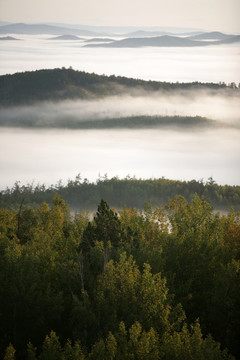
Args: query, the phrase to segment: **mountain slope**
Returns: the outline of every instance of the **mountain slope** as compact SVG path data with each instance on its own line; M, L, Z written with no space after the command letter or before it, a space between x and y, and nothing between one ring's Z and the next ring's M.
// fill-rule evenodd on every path
M190 36L189 39L196 40L224 40L230 37L235 36L233 35L226 34L219 32L209 32L205 33L202 33L194 36Z
M240 42L240 35L236 35L221 41L221 44L231 44L235 43Z
M110 42L108 43L115 41L114 39L106 38L93 38L85 40L86 43L91 43L102 42L106 42L104 43Z
M204 46L209 44L205 42L196 41L186 38L171 36L165 35L163 36L154 37L134 38L128 38L110 43L111 44L90 44L85 46L90 47L99 47L122 48L129 48L148 47L146 46L155 47L183 47Z
M50 40L81 40L83 39L78 37L78 36L67 34L63 35L62 35L55 37L48 39Z
M100 98L107 96L126 94L137 95L150 92L180 90L205 88L218 90L227 86L223 84L203 83L171 83L152 81L147 81L122 77L99 75L63 68L61 69L41 70L29 72L18 73L11 75L4 75L0 76L0 106L5 106L21 104L27 104L42 101L56 101L66 99L83 99Z
M10 36L5 36L7 37L0 37L0 41L3 41L1 40L5 41L9 41L10 39L10 41L15 40L21 40Z

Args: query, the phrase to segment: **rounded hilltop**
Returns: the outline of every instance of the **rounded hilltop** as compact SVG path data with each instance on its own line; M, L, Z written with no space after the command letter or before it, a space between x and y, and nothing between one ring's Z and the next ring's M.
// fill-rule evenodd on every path
M62 35L51 38L48 40L83 40L77 36L69 34L64 34L66 35Z

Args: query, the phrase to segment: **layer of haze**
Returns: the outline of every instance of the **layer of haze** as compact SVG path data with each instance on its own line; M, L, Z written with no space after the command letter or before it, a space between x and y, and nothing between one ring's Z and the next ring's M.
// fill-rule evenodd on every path
M13 22L56 22L73 23L89 25L114 25L155 26L170 26L199 28L230 32L240 32L239 14L240 12L240 4L239 0L173 0L169 1L163 0L114 0L91 0L87 1L79 0L18 0L0 0L0 11L2 20Z
M240 131L235 129L222 129L193 132L162 129L136 130L42 130L13 129L3 128L0 133L0 160L1 168L0 189L10 186L17 180L24 184L34 181L49 185L61 179L65 181L69 178L73 179L79 173L90 180L97 180L99 173L103 176L106 172L109 177L118 175L123 178L128 174L143 178L160 177L183 180L202 179L207 180L211 175L219 184L240 184L239 156L240 152Z
M188 48L152 48L126 49L96 48L85 48L81 46L83 42L75 41L56 41L48 40L50 35L40 36L31 36L15 35L15 37L23 39L23 41L2 41L0 45L0 74L13 73L23 71L40 69L45 68L68 67L72 66L74 69L101 74L112 75L112 74L148 80L191 82L193 81L210 82L216 82L223 81L227 83L234 82L239 83L240 79L240 48L239 44L233 45L224 45Z
M137 116L145 115L148 116L200 116L215 120L220 126L240 128L240 93L236 90L235 95L227 90L222 89L217 91L203 90L198 90L172 91L168 94L159 92L154 94L144 93L133 96L127 95L127 89L125 95L108 97L102 99L90 100L66 100L59 103L50 102L46 102L30 106L19 106L0 109L0 123L18 124L26 126L47 127L68 127L68 120L70 123L69 127L82 121Z
M56 121L60 112L62 117L72 116L77 120L88 116L88 118L136 115L175 115L206 116L229 125L234 124L235 128L227 127L197 131L178 131L173 129L131 130L37 130L0 128L0 188L13 185L16 180L26 183L33 181L49 184L54 183L61 179L65 181L79 173L91 180L97 179L99 173L123 177L128 174L143 178L156 177L191 180L207 179L211 176L220 184L240 184L239 101L233 97L225 97L221 92L216 96L211 96L207 93L199 93L197 97L189 93L187 97L172 96L167 98L151 97L130 97L106 99L101 102L65 102L57 107L53 103L38 107L23 107L0 114L10 118L16 115L25 118L38 117L40 122ZM67 67L71 66L75 69L98 73L121 75L149 80L190 82L194 81L209 82L239 82L240 67L240 45L211 46L196 48L155 48L125 49L83 48L81 42L48 41L49 36L20 36L22 41L1 42L0 47L0 74L46 68Z
M65 181L79 173L90 180L97 180L98 174L124 177L128 174L143 178L156 177L162 177L187 180L203 178L205 180L212 176L218 183L236 185L240 183L240 141L240 104L238 90L235 96L226 95L225 91L221 91L211 94L207 91L172 93L168 96L160 94L133 97L125 95L121 97L111 97L100 100L88 101L65 101L61 103L45 103L34 106L24 106L1 110L0 115L1 119L16 120L24 120L26 124L34 119L38 126L54 125L72 119L76 121L136 115L172 115L193 116L198 115L205 116L220 122L222 126L199 128L176 128L95 130L26 129L6 128L0 128L0 168L1 174L0 189L13 185L16 180L20 180L24 184L33 181L49 184L56 183L60 178Z

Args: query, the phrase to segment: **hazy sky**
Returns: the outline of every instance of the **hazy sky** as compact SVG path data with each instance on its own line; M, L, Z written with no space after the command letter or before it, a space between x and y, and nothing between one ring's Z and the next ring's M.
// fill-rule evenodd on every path
M240 23L239 19L240 9L240 0L0 0L0 15L2 21L19 22L60 22L91 25L130 26L154 26L183 27L200 28L208 30L216 30L229 32L240 33Z

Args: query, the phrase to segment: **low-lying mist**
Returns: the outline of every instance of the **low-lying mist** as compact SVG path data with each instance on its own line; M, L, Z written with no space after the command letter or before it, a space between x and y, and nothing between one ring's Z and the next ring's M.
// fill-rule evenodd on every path
M199 116L210 119L215 120L223 126L229 126L240 127L240 92L232 93L229 95L228 91L221 90L217 92L204 90L185 91L177 92L147 94L139 92L133 96L131 95L113 96L100 99L90 100L67 100L60 102L43 102L32 105L9 107L0 109L0 126L7 126L53 127L71 127L85 121L92 121L125 117L142 116L161 116L165 117L169 116L192 117Z
M205 131L180 131L173 128L141 129L122 129L86 130L56 129L2 128L0 132L0 162L1 166L0 189L13 185L18 179L23 184L33 181L47 184L56 183L60 178L64 181L73 177L78 173L92 181L96 180L99 174L107 174L111 177L115 176L124 177L129 174L140 178L163 177L180 180L202 179L206 180L212 176L217 183L235 185L240 184L239 156L240 152L240 129L222 128L211 128Z
M85 48L80 45L78 41L54 41L48 40L50 35L20 35L24 41L12 41L2 42L0 50L1 54L1 61L0 74L12 74L20 71L33 70L47 68L58 68L71 66L77 70L83 70L92 73L123 76L148 80L155 80L171 82L190 82L194 81L219 83L217 82L222 81L229 83L234 82L239 83L239 61L240 57L239 44L228 45L186 48L164 48L146 47L134 49L89 48Z

